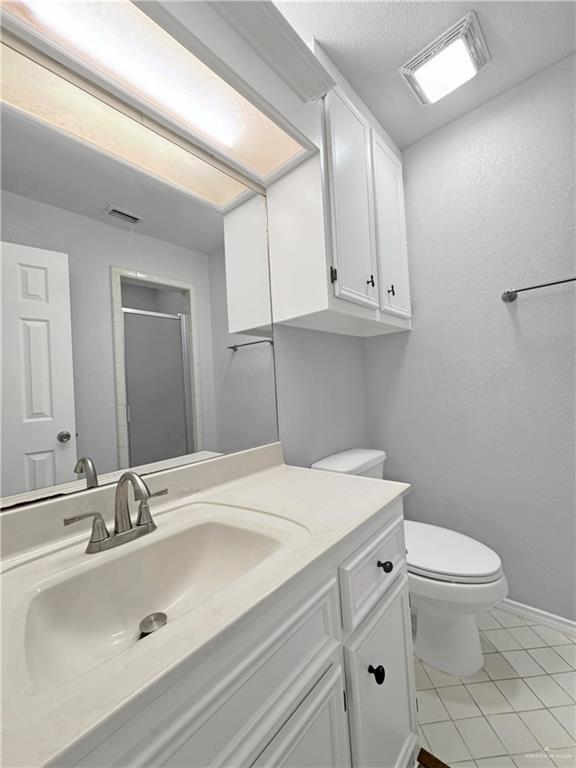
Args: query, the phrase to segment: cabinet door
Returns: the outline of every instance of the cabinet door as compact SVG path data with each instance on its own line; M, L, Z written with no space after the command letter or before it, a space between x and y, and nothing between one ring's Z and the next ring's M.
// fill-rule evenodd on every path
M328 168L328 182L331 204L333 262L337 270L335 293L337 297L373 307L379 307L375 243L372 211L373 203L370 162L370 128L364 119L338 91L331 91L326 98L326 132Z
M348 684L353 765L359 768L377 767L382 768L397 768L408 765L417 742L414 678L407 577L403 574L395 586L366 619L349 641L345 648L346 673Z
M372 139L375 208L376 245L378 258L380 309L402 316L410 316L410 305L409 282L403 183L401 162L380 137L373 132Z
M270 281L268 257L267 224L266 201L261 195L255 195L223 215L224 231L228 329L230 334L252 332L261 335L263 331L268 336L272 318L270 295Z
M344 682L341 665L337 664L326 673L254 763L254 768L264 768L286 766L286 768L345 768L350 766L350 755L347 720L344 708Z

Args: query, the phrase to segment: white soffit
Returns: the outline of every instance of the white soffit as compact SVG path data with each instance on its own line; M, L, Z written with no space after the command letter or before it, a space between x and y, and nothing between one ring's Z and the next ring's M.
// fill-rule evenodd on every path
M272 2L259 0L214 0L212 4L214 8L251 46L260 56L297 94L303 102L312 102L322 97L335 86L335 81L316 58L306 44L294 30Z

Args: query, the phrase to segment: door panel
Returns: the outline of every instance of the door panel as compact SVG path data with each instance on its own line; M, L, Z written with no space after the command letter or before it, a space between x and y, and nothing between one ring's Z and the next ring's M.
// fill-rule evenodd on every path
M276 735L265 750L253 764L254 768L284 767L289 768L345 768L350 765L350 753L347 735L348 730L343 700L344 683L341 665L336 665L327 672Z
M127 400L129 411L129 431L130 465L137 466L191 453L188 445L186 393L185 378L187 374L183 352L181 318L125 309L124 316Z
M373 207L369 149L370 135L369 126L354 108L335 90L326 97L327 117L326 126L329 151L329 182L332 207L333 256L338 275L335 284L335 294L340 298L373 307L378 307L378 295L375 247L372 214ZM374 286L370 285L372 276L374 280Z
M66 254L9 243L2 243L2 495L6 496L75 479L73 470L76 459L76 439L68 258ZM71 433L68 442L60 442L57 435L62 432Z
M415 693L407 577L402 574L396 585L367 618L345 647L346 672L349 683L352 754L354 765L360 767L396 768L406 763L416 743Z
M380 308L404 316L410 316L411 309L410 302L408 264L402 172L401 162L379 137L373 132L373 154L376 238L380 286Z

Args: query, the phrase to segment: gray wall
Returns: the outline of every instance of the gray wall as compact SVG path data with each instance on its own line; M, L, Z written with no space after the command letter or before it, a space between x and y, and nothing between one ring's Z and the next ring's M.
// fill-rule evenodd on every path
M371 416L368 412L365 395L365 383L363 341L357 338L276 325L275 330L280 434L287 463L305 466L331 453L349 448L366 446L368 441L367 424Z
M199 306L200 344L205 449L217 451L213 391L209 256L149 237L131 233L126 229L101 222L17 195L2 191L2 238L7 241L68 253L69 258L76 412L79 455L87 454L93 457L100 472L115 470L117 466L115 401L114 392L110 266L115 265L182 280L195 284Z
M503 289L574 276L574 57L542 72L409 148L404 155L414 326L413 332L365 341L369 411L372 417L371 444L388 450L386 476L414 484L407 501L408 517L447 526L478 538L500 553L509 579L511 598L574 619L575 605L574 392L574 286L568 285L522 295L510 306L499 300Z
M285 327L276 328L280 433L288 463L305 466L328 453L359 446L383 448L387 451L386 477L409 482L414 486L405 503L408 518L444 525L478 538L501 553L513 599L567 617L575 617L575 543L574 450L574 286L565 286L522 295L514 305L504 305L499 297L505 288L574 275L574 60L571 56L409 148L404 154L411 278L414 321L412 331L364 340Z

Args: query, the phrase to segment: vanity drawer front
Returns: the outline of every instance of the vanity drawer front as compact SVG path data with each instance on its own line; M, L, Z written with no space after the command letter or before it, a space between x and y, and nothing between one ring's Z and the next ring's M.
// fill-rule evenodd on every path
M392 521L363 545L339 567L339 573L343 627L348 633L357 627L386 591L402 569L405 559L404 524L401 502L395 509Z
M170 766L174 768L206 768L210 766L249 766L270 740L270 735L278 730L333 662L340 635L337 585L335 578L328 578L306 594L295 604L293 599L279 600L274 609L278 613L272 622L266 614L242 629L198 668L190 672L77 764L84 766Z

